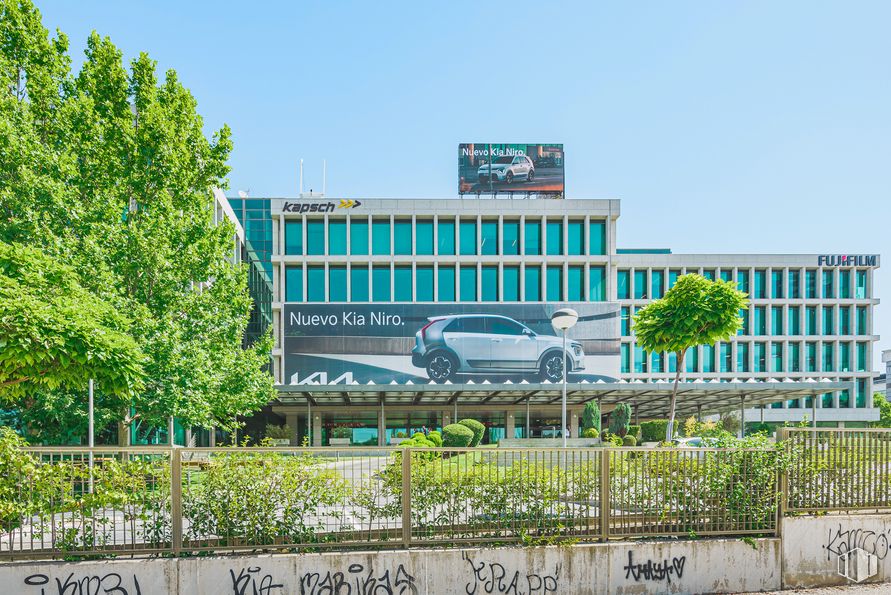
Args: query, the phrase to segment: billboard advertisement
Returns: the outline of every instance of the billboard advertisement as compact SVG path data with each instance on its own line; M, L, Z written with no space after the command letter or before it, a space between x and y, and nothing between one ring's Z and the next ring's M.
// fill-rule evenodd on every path
M459 194L471 193L478 194L513 193L563 194L565 189L564 174L564 153L562 144L533 144L517 143L513 144L469 143L461 143L458 150L459 178Z
M619 375L619 309L615 303L525 304L449 304L285 303L284 308L284 384L408 384L448 383L561 382L563 367L563 338L551 326L550 315L560 307L572 307L580 314L577 324L568 331L565 352L569 382L612 380Z

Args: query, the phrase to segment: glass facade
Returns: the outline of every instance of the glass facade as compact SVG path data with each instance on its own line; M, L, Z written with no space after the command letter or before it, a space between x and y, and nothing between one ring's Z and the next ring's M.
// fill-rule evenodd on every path
M474 265L460 266L460 293L461 301L466 302L472 302L477 301L477 267Z
M443 302L452 302L456 301L456 275L454 266L447 266L439 265L437 275L438 301Z
M328 226L328 255L343 255L347 254L347 223L345 219L342 220L330 220Z
M525 301L530 302L536 302L541 301L541 267L527 265L524 272L525 276L524 290L525 294Z
M590 267L589 272L589 301L606 301L606 290L605 267Z
M630 271L626 270L619 270L617 273L617 299L630 299Z
M547 255L563 255L563 223L560 221L548 221L546 229L547 251Z
M477 255L477 226L476 221L464 221L462 220L460 224L460 255Z
M369 302L369 270L367 266L359 266L353 265L350 269L350 289L351 301L356 302Z
M455 222L451 220L444 220L440 219L438 223L437 232L437 236L438 254L443 255L456 255L455 244Z
M302 221L288 221L285 226L285 255L303 255L303 230Z
M527 221L524 226L524 255L541 255L541 226L540 222L531 222Z
M393 298L395 302L412 302L413 291L412 278L412 267L403 265L401 266L395 266L393 272Z
M556 266L547 266L547 273L546 284L547 290L547 301L554 302L563 301L563 267L558 265Z

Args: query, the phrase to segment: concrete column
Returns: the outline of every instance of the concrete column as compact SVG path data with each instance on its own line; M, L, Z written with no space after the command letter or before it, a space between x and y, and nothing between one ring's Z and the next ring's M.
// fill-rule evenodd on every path
M318 447L322 445L322 431L321 418L320 414L317 413L313 415L312 432L312 446Z
M123 422L118 422L118 447L125 447L129 446L130 438L130 426L129 426Z
M386 435L386 419L384 405L382 401L380 408L378 412L378 446L387 446Z
M185 445L183 446L189 447L193 446L192 445L192 429L190 428L186 428L185 431Z
M289 443L293 446L299 446L298 435L299 418L297 412L291 413L290 412L285 414L286 425L289 427L290 431Z
M741 440L744 436L745 414L745 395L740 396L740 410L739 408L740 416L740 426L739 437Z
M569 424L568 422L569 430L569 438L578 438L579 416L577 409L570 412Z
M443 412L442 410L442 423L443 427L452 423L451 414L448 410L444 410Z
M211 447L215 447L216 445L216 428L214 427L210 427L209 430L209 446Z
M513 411L505 411L505 437L508 439L513 439L515 432L515 420Z

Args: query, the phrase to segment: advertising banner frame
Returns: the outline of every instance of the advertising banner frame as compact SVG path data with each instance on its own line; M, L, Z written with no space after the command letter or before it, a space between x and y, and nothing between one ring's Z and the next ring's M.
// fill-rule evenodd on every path
M565 196L565 154L563 143L460 143L458 147L458 195L471 194L478 195L519 194L530 195Z

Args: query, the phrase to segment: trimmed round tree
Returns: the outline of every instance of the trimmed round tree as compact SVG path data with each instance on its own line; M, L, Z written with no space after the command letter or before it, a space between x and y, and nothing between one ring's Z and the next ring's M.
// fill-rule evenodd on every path
M666 430L666 441L670 440L673 434L676 402L680 376L683 370L686 352L701 345L713 345L717 342L729 340L742 326L740 311L748 308L748 295L738 290L733 282L720 280L712 281L696 274L682 275L664 297L651 303L639 311L634 317L633 331L638 346L648 353L668 352L677 354L677 363L670 403L669 420Z
M588 401L584 407L582 417L582 430L595 429L599 435L601 428L601 411L597 402L593 401Z
M473 439L470 445L472 447L478 446L484 435L486 427L481 422L468 418L459 421L458 424L465 426L473 432Z
M474 432L462 424L450 424L444 427L442 433L442 441L444 447L463 448L470 445L474 437Z

